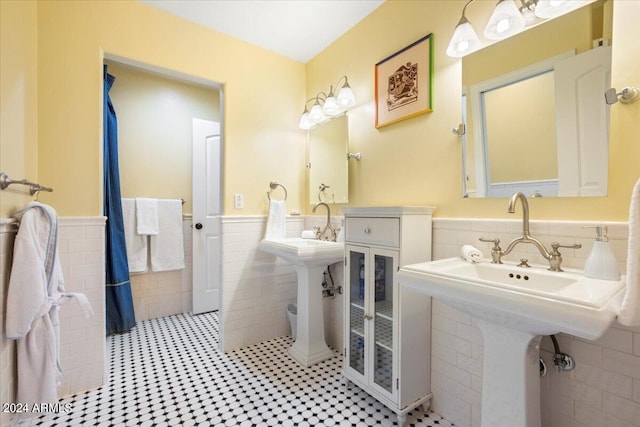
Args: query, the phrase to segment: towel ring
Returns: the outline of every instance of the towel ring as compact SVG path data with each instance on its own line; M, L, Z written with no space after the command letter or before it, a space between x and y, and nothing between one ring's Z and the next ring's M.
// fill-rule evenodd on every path
M287 199L287 191L285 187L281 184L280 184L275 181L271 181L269 185L271 189L271 191L267 192L267 196L269 200L271 200L270 196L270 192L276 189L278 186L283 188L284 193L284 197L283 201L286 201Z

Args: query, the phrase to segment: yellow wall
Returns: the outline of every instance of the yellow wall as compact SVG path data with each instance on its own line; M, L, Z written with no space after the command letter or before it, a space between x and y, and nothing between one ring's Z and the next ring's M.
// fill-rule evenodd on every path
M409 1L389 0L341 38L307 64L307 95L314 94L330 84L340 75L347 74L360 106L350 112L350 152L360 151L363 157L360 162L350 161L350 205L432 204L438 206L435 217L508 217L505 199L462 199L461 194L461 148L458 139L450 130L460 122L461 61L447 56L444 51L466 1ZM541 198L530 201L532 218L559 219L627 220L631 189L640 175L640 142L640 103L625 106L619 103L611 107L611 126L608 197L594 198ZM373 72L375 63L428 33L435 33L435 81L434 112L376 130L374 124ZM612 86L619 88L640 83L640 59L637 55L637 42L640 32L634 20L640 18L640 1L614 1ZM475 23L486 22L495 2L483 1L470 5L468 19Z
M219 91L214 88L191 84L109 61L107 61L109 73L116 78L110 94L117 116L120 178L122 197L184 198L183 213L190 213L192 208L192 119L196 118L220 122L220 102Z
M289 189L288 209L311 211L305 200L304 136L296 127L305 94L305 69L307 94L315 94L346 73L360 105L350 112L350 151L363 153L361 162L350 161L350 205L437 204L436 217L507 217L504 199L461 199L460 141L449 130L460 122L460 60L445 56L446 47L465 0L403 1L389 0L305 66L222 34L205 29L138 2L38 1L36 10L33 2L2 2L2 169L15 168L10 176L23 174L55 188L55 192L42 198L55 206L62 215L101 215L101 112L103 52L223 83L224 99L225 152L224 191L225 214L265 213L268 182L275 178ZM618 103L611 107L609 196L601 198L532 199L531 218L627 220L631 188L640 175L640 142L640 103L625 105ZM373 64L432 31L435 36L435 71L434 112L376 130L374 126L373 89ZM640 59L636 56L640 1L616 1L614 7L612 87L620 88L640 83ZM476 2L469 8L471 22L486 22L493 2ZM235 191L245 194L245 210L235 212L232 201ZM3 202L13 196L3 191L2 217L12 210ZM17 111L16 121L8 121L9 111ZM20 206L27 196L10 203ZM16 141L10 150L5 148L8 141Z
M4 172L13 180L27 179L37 182L37 140L38 136L37 123L37 89L37 6L36 2L0 1L0 172ZM8 217L16 208L21 207L31 199L28 192L28 187L13 185L6 190L0 192L0 217ZM42 195L41 200L46 201L49 197Z
M269 181L275 179L286 185L289 191L288 209L300 210L304 188L305 135L296 127L304 99L305 89L304 64L286 58L225 35L201 27L136 1L38 1L38 38L39 180L56 188L50 200L62 215L96 215L102 213L102 129L102 61L105 53L223 84L224 172L223 186L225 213L249 214L266 213L266 193ZM245 209L240 211L233 210L233 193L244 193ZM283 169L282 164L293 165Z

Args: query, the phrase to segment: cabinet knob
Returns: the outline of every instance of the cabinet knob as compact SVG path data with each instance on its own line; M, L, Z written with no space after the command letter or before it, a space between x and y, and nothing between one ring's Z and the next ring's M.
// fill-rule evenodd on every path
M196 229L199 230L203 228L203 225L200 223L196 223L195 226Z
M366 234L370 234L370 230L371 232L370 228L366 227L364 230L365 235Z

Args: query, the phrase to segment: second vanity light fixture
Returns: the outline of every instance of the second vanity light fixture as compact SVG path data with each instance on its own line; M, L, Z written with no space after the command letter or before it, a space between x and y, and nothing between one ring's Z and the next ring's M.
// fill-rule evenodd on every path
M340 87L336 98L333 90L334 86L330 86L329 93L319 92L315 97L308 99L305 103L304 111L299 122L299 128L306 130L314 128L317 124L328 122L331 118L340 116L350 108L356 105L355 97L346 76L342 76L335 85L336 89ZM311 101L315 101L310 111L307 107Z
M483 33L485 38L492 40L500 40L508 37L539 21L539 19L547 19L557 17L592 1L593 0L519 0L520 6L517 5L515 0L498 0L497 4ZM447 55L453 57L462 57L480 48L481 44L480 39L465 15L466 9L474 0L469 0L464 6L461 18L456 27L447 49Z

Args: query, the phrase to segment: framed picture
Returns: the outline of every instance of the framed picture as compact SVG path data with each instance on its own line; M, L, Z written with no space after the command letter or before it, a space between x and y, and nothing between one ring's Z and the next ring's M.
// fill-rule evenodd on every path
M382 127L432 111L433 85L433 34L431 33L379 62L375 66L375 99L376 105L375 124L376 128Z

